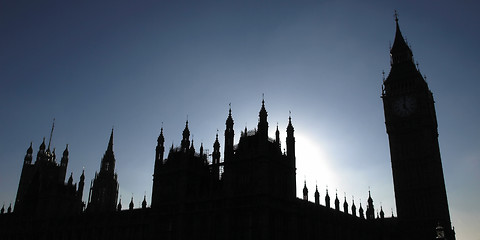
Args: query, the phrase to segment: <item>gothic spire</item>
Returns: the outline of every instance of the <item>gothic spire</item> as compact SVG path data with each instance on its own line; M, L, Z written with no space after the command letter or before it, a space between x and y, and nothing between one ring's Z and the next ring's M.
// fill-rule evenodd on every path
M121 211L122 208L121 199L120 197L119 202L117 206L117 211Z
M325 202L325 206L328 208L330 208L330 198L328 192L328 186L326 190Z
M344 194L344 201L343 205L344 209L344 213L348 213L348 204L346 200L346 194Z
M113 149L113 133L114 129L112 128L108 144L107 149L101 161L101 164L100 173L107 172L112 174L114 173L115 163L115 159Z
M157 141L158 145L162 145L163 146L165 140L164 139L163 131L163 127L161 127L161 131L159 137L158 136Z
M351 208L353 217L354 216L356 216L356 207L354 202L354 198L352 195L352 207Z
M24 164L30 164L32 161L32 152L33 154L32 142L30 142L30 145L26 152L26 154L24 160Z
M398 15L396 11L395 10L395 14L396 30L395 39L392 47L390 51L391 55L391 62L392 66L396 64L408 62L413 63L413 55L411 50L404 39L400 30L399 24L398 21Z
M275 135L276 138L275 139L276 142L279 147L280 147L280 134L278 126L278 121L277 123Z
M129 204L129 210L133 210L134 206L133 196L132 195L131 202Z
M66 147L64 151L63 150L63 154L61 160L61 166L66 168L68 164L68 159L69 161L68 157L69 153L68 147L68 144L66 144Z
M80 177L80 182L84 182L85 178L84 172L85 172L83 168L82 173Z
M360 218L364 219L365 218L364 215L364 211L362 207L361 200L360 200L359 215Z
M142 209L146 209L147 204L146 199L146 195L144 195L144 198L142 204Z
M28 149L27 150L27 154L32 154L33 153L32 142L30 142L30 145Z
M113 130L114 132L113 126L111 132L111 133L107 149L107 151L109 151L113 152Z
M68 180L68 185L71 186L73 185L73 172L72 172Z
M39 147L39 151L44 151L46 147L45 144L45 137L44 137L42 142L40 146Z
M231 102L229 105L229 112L226 122L226 128L229 129L233 129L234 122L232 117Z
M335 205L335 210L339 211L339 201L337 192L336 190L336 194L335 197L336 195L334 203Z
M226 128L224 134L225 138L224 143L225 143L224 148L224 161L227 162L231 160L233 158L234 152L233 148L234 144L234 132L233 125L234 127L234 122L232 117L231 104L229 104L229 113L225 125L226 123Z
M367 202L368 203L366 212L367 216L367 219L374 219L375 216L374 215L375 211L374 210L373 199L371 198L370 189L369 192L369 196Z
M291 116L291 112L289 110L289 121L287 127L287 143L289 138L293 138L294 140L294 128L292 124Z

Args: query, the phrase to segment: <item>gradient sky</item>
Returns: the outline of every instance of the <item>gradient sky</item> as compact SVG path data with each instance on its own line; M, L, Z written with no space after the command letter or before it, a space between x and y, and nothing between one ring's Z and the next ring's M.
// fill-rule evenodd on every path
M145 195L150 201L156 139L163 124L167 147L179 145L187 114L196 149L202 144L211 151L217 129L222 143L229 102L231 102L237 141L241 130L255 128L264 92L271 137L278 122L283 147L290 110L297 140L297 183L298 197L306 179L311 199L317 182L323 204L327 184L331 197L337 188L342 203L345 192L350 205L353 195L357 206L360 200L365 207L369 187L377 209L382 206L387 215L396 214L388 141L385 129L381 95L382 70L387 75L390 69L389 44L393 43L395 28L393 13L395 9L399 12L400 26L434 95L439 126L439 139L452 221L457 233L457 239L479 239L477 229L480 224L480 129L479 124L480 26L479 4L472 1L411 1L319 1L81 1L1 1L0 6L0 175L0 205L14 203L25 152L32 140L35 156L43 137L49 137L53 117L56 119L52 143L59 157L68 142L70 151L68 175L72 172L76 183L84 167L87 182L83 200L88 198L88 188L107 146L110 130L114 127L114 149L121 196L125 206L133 195L137 207Z

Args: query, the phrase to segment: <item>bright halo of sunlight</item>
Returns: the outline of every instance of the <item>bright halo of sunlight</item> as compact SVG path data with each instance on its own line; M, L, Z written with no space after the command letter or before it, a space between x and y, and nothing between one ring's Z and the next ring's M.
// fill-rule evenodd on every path
M295 148L296 146L296 162L297 170L296 174L297 178L297 196L301 197L305 179L309 190L309 198L313 199L313 194L315 190L315 184L317 184L319 192L324 193L326 186L330 186L334 187L337 186L337 180L332 170L329 165L329 159L323 148L321 143L316 141L308 135L296 133L295 137L296 141Z

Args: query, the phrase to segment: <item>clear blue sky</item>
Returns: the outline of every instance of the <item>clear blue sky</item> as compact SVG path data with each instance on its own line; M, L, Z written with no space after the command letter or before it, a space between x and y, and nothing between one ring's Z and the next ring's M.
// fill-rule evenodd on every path
M35 154L44 136L48 139L53 117L56 121L52 143L60 156L68 142L70 151L68 174L72 171L76 183L84 166L86 177L85 201L88 196L88 187L106 149L111 127L115 127L114 146L122 200L128 201L133 194L137 206L146 193L148 201L151 196L154 151L157 137L163 124L167 146L179 145L187 114L196 149L202 144L211 151L217 128L223 146L223 132L230 102L235 123L236 140L246 125L250 130L256 126L263 92L269 117L271 137L278 122L283 141L289 112L291 111L297 142L297 189L301 189L306 178L312 199L316 182L319 187L323 205L326 185L333 196L336 188L342 200L345 192L350 205L352 196L365 207L369 187L377 209L382 205L387 215L396 214L388 144L380 95L383 71L389 72L389 43L393 43L395 28L393 13L395 9L399 12L400 26L435 97L439 130L439 138L452 220L458 239L479 239L476 229L480 224L480 163L479 90L480 62L479 58L480 26L479 4L472 1L408 1L202 1L89 1L76 2L54 1L1 1L0 6L0 187L0 204L7 205L14 201L26 149L32 140Z

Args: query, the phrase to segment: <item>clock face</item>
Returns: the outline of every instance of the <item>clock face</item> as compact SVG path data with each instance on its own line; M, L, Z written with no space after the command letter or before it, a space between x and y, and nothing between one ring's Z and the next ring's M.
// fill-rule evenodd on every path
M399 116L404 117L408 116L413 113L416 107L415 99L411 96L401 96L395 100L393 107L394 112Z

